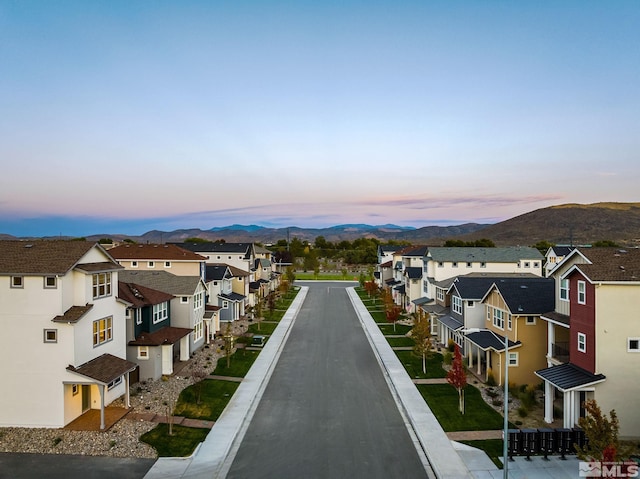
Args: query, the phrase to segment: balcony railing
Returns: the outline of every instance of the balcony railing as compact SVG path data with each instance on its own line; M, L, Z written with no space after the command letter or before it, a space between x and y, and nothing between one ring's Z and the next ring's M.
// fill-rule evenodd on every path
M552 344L552 358L562 362L569 362L569 342L557 342Z

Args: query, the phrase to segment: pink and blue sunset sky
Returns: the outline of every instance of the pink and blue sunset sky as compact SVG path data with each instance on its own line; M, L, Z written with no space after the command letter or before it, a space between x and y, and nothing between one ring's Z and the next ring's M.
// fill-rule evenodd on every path
M554 204L640 201L640 3L636 1L481 2L463 1L103 1L56 1L6 0L0 3L0 232L16 235L86 235L102 233L141 234L151 229L208 228L236 223L269 226L321 227L347 223L394 224L417 227L472 222L491 223Z

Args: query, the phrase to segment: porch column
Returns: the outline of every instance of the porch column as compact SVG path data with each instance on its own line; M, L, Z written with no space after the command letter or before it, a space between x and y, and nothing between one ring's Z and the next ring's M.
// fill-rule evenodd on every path
M572 428L574 423L573 420L573 405L575 401L573 399L574 394L573 391L564 392L563 399L564 410L563 425L564 428Z
M553 411L554 393L555 389L549 381L545 381L545 387L544 398L545 402L544 407L544 421L547 423L552 423L554 419L553 416Z
M180 339L180 361L185 361L189 360L190 353L189 348L189 336L191 335L187 335Z
M477 373L479 377L481 374L481 350L478 346L477 349Z
M100 400L101 402L100 407L100 430L104 430L106 426L105 425L105 386L102 384L98 386L100 394Z
M127 372L124 377L125 381L125 405L126 409L131 407L130 402L130 372Z
M555 325L549 321L547 324L547 337L548 341L547 352L547 366L550 367L552 366L550 359L553 355L553 345L555 342Z
M467 351L468 359L468 368L471 369L473 368L473 347L469 342L465 340L464 343L466 348L468 344L468 348Z

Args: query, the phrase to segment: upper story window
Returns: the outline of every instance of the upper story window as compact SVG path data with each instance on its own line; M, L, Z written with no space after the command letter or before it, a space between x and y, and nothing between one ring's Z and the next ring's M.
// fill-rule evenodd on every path
M181 299L181 303L184 304L188 303L189 301L189 300L188 296L182 296Z
M229 302L227 300L223 300L222 304L222 308L226 309L227 308L229 307Z
M164 302L159 304L153 305L153 325L168 318L168 302Z
M586 285L585 281L578 280L577 285L577 300L579 304L586 304Z
M486 268L486 262L481 262L480 265L481 268Z
M512 330L512 315L510 314L508 314L508 329L511 330Z
M44 329L43 334L43 339L45 343L57 343L57 329Z
M452 267L456 268L457 266L458 268L458 263L456 262L452 262Z
M536 317L534 316L527 316L526 319L526 324L529 325L535 325L536 323Z
M456 313L461 315L463 310L462 305L462 299L458 296L452 296L452 311Z
M526 261L525 263L524 261L524 267L526 268L530 268L530 262Z
M445 299L445 294L444 289L440 288L437 288L436 294L437 296L437 300L442 301L446 300Z
M113 335L112 328L112 317L107 317L102 319L94 321L93 324L93 346L95 347L112 340Z
M473 301L467 301L467 307L471 308L475 307L475 302Z
M628 338L627 343L627 351L630 352L640 352L640 338Z
M444 267L444 263L442 262L438 262L438 267Z
M202 291L201 293L197 293L194 297L194 310L197 310L202 308L204 303L204 294Z
M579 352L587 353L586 352L586 347L587 349L586 342L586 334L582 333L578 333L577 336L577 348Z
M467 262L466 265L468 268L472 267L472 262Z
M503 311L496 308L494 308L493 311L493 325L499 328L500 329L504 329L504 315Z
M539 268L540 265L539 262L534 262L533 265L534 268Z
M148 264L148 268L155 268L155 262L153 261L148 261L147 266Z
M171 268L171 261L165 261L164 266L166 268Z
M138 262L136 261L131 261L131 267L133 268L137 268L138 266Z
M561 279L560 282L560 299L565 301L569 301L569 280L567 279Z
M44 288L47 289L53 289L57 288L57 280L56 276L45 276L44 279Z
M24 286L24 278L21 276L12 276L11 279L11 288L23 288Z
M111 295L111 273L110 272L106 273L98 273L92 275L93 299L96 299L109 296Z

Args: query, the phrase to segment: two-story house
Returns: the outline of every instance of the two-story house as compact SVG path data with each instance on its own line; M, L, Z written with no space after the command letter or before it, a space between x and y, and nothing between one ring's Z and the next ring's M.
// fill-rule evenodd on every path
M470 347L466 348L470 369L475 355L479 372L484 366L486 381L490 372L501 386L504 380L505 363L509 368L509 381L518 384L535 385L539 381L534 372L545 364L544 355L546 348L546 326L539 317L554 304L554 281L548 278L532 277L503 277L495 280L481 300L484 311L484 326L478 331L466 331L465 340Z
M192 333L188 337L188 347L180 347L180 360L187 361L191 353L201 348L205 343L205 323L204 318L206 295L206 286L203 280L198 276L177 276L165 271L141 271L125 270L120 273L121 281L138 285L166 293L173 296L170 302L171 320L171 326L179 328L191 329Z
M201 276L204 280L204 269L206 258L174 244L133 244L125 243L109 249L109 254L128 270L143 271L165 271L178 276Z
M174 370L173 366L175 357L185 361L189 359L189 335L193 330L189 328L180 328L171 326L171 302L175 296L145 286L120 281L118 287L118 297L129 304L126 315L127 321L127 338L128 342L127 359L139 365L138 379L153 380L159 379L163 375L172 375Z
M561 245L555 245L548 248L545 254L545 258L544 273L545 277L549 277L552 270L572 251L576 248L575 246Z
M640 249L594 248L578 248L569 253L563 262L553 270L552 275L557 284L555 310L543 316L548 325L547 367L536 372L545 383L545 421L552 422L554 418L554 399L560 399L555 405L561 409L564 427L574 427L580 417L584 415L583 401L594 398L604 413L615 409L619 420L621 437L640 438L640 414L633 398L640 396L638 373L640 369L640 322L637 317L640 306ZM558 342L569 345L559 350L553 347Z
M206 268L206 281L208 293L208 303L215 306L219 306L218 314L220 321L227 322L239 320L244 313L245 296L233 290L234 282L238 280L232 271L232 267L226 264L209 264Z
M42 427L61 428L91 409L100 409L101 428L105 429L104 408L115 399L125 395L125 406L129 404L129 374L138 366L126 359L126 339L125 304L117 299L118 276L122 268L99 244L82 241L0 241L0 336L2 343L0 350L0 373L4 393L0 395L0 426Z
M393 253L401 248L400 246L394 245L378 245L377 252L377 267L374 276L379 288L384 288L387 283L387 281L393 279Z

